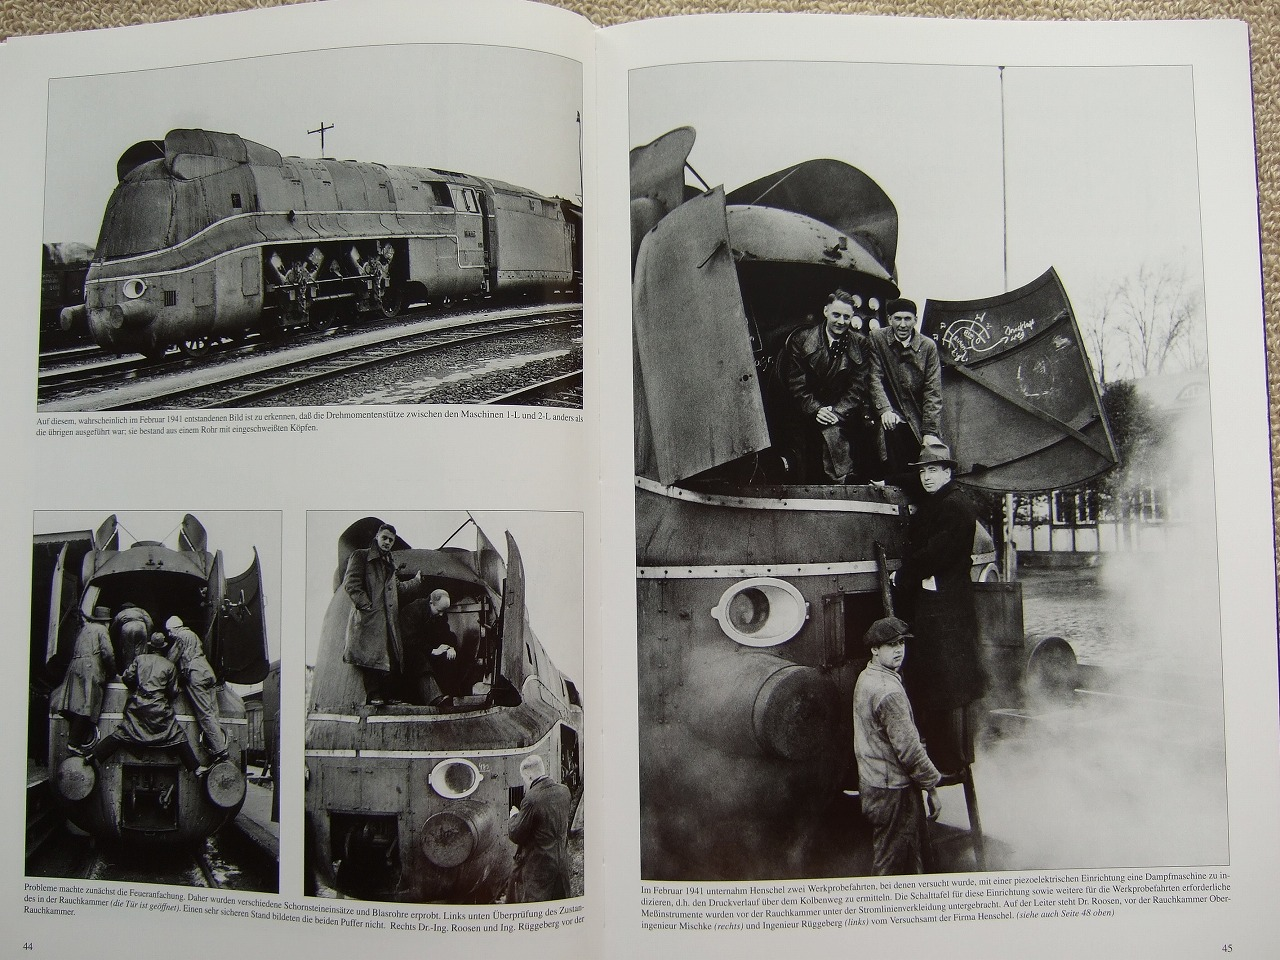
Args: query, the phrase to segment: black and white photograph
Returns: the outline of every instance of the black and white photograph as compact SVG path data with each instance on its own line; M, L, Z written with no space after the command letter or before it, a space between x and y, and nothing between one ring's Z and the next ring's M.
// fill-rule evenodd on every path
M34 516L27 769L26 876L123 881L235 891L278 892L280 651L278 614L282 520L278 512L260 511L145 511L39 511Z
M52 80L49 84L37 407L43 412L359 404L506 404L572 407L582 406L582 67L577 61L531 50L468 44L407 44L341 48Z
M1228 864L1226 747L1201 215L1193 68L743 61L690 63L629 73L634 340L641 877L647 880L762 880L1059 868L1178 867Z
M309 511L307 523L307 709L305 743L306 894L317 896L414 903L511 904L562 900L583 896L583 754L584 527L582 513L567 512L384 511L370 514Z

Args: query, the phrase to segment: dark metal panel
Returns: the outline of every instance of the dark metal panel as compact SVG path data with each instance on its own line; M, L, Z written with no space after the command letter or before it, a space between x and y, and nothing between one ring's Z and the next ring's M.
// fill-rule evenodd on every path
M502 628L502 643L501 652L502 674L519 690L524 678L523 666L525 633L527 629L525 601L525 582L522 561L518 547L513 537L507 532L507 569L501 618Z
M56 657L59 646L59 637L64 620L70 614L76 599L72 593L66 589L67 563L68 545L63 545L59 553L54 569L50 594L47 627L45 661L50 662Z
M633 222L633 237L635 229L642 227L641 237L662 217L680 205L684 198L684 167L695 140L695 131L689 127L680 127L666 133L649 144L630 150L630 179L633 220L637 211L651 211L650 215L643 216L640 223Z
M729 244L723 191L719 188L684 203L654 228L641 245L634 286L634 315L636 343L659 480L668 485L770 445L741 293Z
M207 534L202 524L192 514L185 514L181 524L181 538L179 544L180 549L193 551L201 553L206 552L208 547Z
M1018 290L987 299L958 302L928 301L921 330L937 341L943 363L944 433L952 444L966 484L998 492L1043 490L1074 485L1104 473L1119 461L1103 411L1092 372L1068 299L1054 270Z
M501 596L503 590L503 583L506 577L507 566L500 553L477 524L476 529L477 537L476 560L477 571L483 581L495 595Z
M119 546L118 535L118 524L116 515L112 514L98 527L94 534L93 541L93 549L97 551L108 550L118 550Z
M221 680L244 684L262 682L269 671L264 603L260 562L255 548L253 562L241 575L227 580L224 601L217 612L216 647L211 653L214 669Z
M860 170L840 161L828 159L817 159L794 165L735 189L728 196L728 203L772 207L805 215L829 225L859 241L876 260L886 273L896 279L896 250L898 235L898 216L892 201L877 183Z

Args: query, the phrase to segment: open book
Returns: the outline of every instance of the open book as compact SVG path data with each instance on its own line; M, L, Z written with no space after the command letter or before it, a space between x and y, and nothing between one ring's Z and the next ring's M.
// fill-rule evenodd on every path
M676 18L603 29L554 7L508 3L323 3L101 33L13 40L0 49L5 108L3 275L15 340L5 365L11 598L31 641L6 674L9 729L26 728L25 791L12 776L4 809L27 826L6 833L6 955L127 957L151 941L200 955L240 948L308 954L632 957L927 951L963 956L1266 956L1276 940L1277 734L1275 581L1247 35L1240 23L1031 24L798 16Z

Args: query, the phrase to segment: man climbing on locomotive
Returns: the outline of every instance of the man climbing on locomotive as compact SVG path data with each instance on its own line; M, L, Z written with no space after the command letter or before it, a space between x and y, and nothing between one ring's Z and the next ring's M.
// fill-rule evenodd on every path
M200 766L197 757L175 715L173 701L177 695L177 669L164 654L169 642L165 634L157 631L150 636L148 645L123 672L122 679L129 691L121 722L111 734L99 740L90 753L90 763L106 762L121 746L160 747L174 747L184 768L200 776L209 768Z
M219 720L217 704L217 678L203 651L199 636L184 624L178 616L171 616L165 623L165 631L172 644L168 656L176 667L190 701L203 737L205 747L215 763L226 759L228 753L227 742Z

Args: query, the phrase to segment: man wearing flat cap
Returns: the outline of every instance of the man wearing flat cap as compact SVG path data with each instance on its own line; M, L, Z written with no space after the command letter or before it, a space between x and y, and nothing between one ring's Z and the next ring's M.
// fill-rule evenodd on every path
M888 327L871 332L869 339L871 348L869 385L872 403L884 438L885 477L897 481L906 473L911 458L922 444L939 441L941 434L941 368L936 344L916 331L916 304L911 300L900 298L887 303Z
M956 463L948 446L937 441L924 446L913 464L925 495L910 519L907 546L901 567L894 573L896 607L911 622L915 640L902 676L930 757L945 775L960 773L973 759L972 728L965 713L967 706L984 695L988 681L978 650L978 628L970 571L977 518L974 508L952 479Z
M859 779L859 794L864 815L872 825L873 871L877 875L922 873L926 813L920 792L923 788L930 798L929 820L936 818L939 809L936 788L941 776L923 747L899 673L906 657L906 641L914 640L905 622L892 616L875 621L863 637L871 658L856 682L854 693L854 747Z

